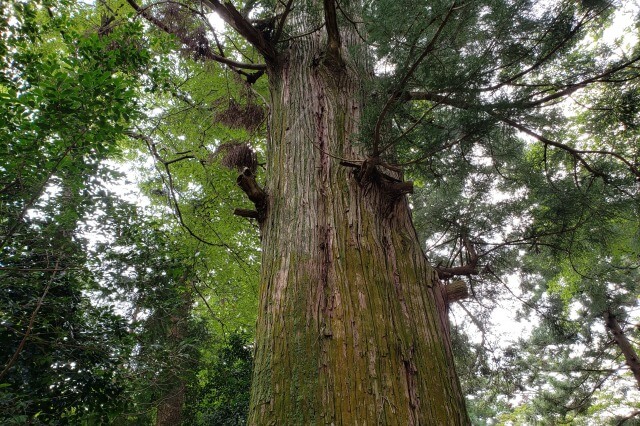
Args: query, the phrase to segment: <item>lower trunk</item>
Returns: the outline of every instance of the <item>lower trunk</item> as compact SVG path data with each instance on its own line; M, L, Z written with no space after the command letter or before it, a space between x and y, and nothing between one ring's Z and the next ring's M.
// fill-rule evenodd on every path
M318 63L320 41L311 37L304 49L290 49L290 57L271 73L272 103L267 162L267 217L263 223L261 292L249 425L291 425L324 424L349 425L420 425L469 424L456 375L448 337L445 303L435 271L428 265L415 232L406 199L375 180L359 180L337 157L362 161L362 150L353 144L363 107L360 77L345 69L338 73Z

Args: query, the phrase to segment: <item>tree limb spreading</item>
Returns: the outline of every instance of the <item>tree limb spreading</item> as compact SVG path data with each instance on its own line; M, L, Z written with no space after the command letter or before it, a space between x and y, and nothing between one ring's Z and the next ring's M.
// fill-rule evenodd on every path
M234 71L238 69L246 69L262 71L266 69L266 65L262 64L241 63L219 55L212 52L210 48L203 49L197 42L186 37L174 31L166 24L149 12L149 10L138 5L135 0L127 0L130 6L140 15L163 31L176 37L186 46L191 50L199 54L208 59L230 66ZM252 28L250 24L246 23ZM257 32L254 28L253 30Z
M480 108L489 115L498 120L534 138L545 145L555 147L564 150L573 157L591 173L596 176L607 177L601 172L596 170L588 163L584 157L585 154L590 154L607 155L615 158L626 165L631 172L640 180L640 170L629 161L619 154L611 151L601 150L580 150L550 139L537 133L520 123L512 119L503 116L491 110L491 105ZM460 109L466 110L470 110L476 107L467 102L451 98L450 95L443 95L430 92L418 91L416 92L405 92L404 97L408 100L427 100Z
M217 0L202 0L204 4L219 15L221 19L235 30L259 51L267 62L275 61L276 53L271 43L267 41L261 32L256 29L230 1L221 2Z
M416 70L419 65L434 49L444 28L448 22L457 6L456 2L454 1L431 39L424 48L422 52L409 68L398 84L398 88L389 98L385 104L376 121L373 137L373 158L380 155L379 145L381 139L380 132L385 119L392 106L402 98L403 91L408 81Z

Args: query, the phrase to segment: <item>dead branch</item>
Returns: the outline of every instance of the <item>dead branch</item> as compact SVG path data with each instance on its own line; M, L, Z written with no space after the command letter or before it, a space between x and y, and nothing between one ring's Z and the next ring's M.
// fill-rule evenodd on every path
M236 208L233 213L238 216L243 217L255 219L259 219L260 218L260 214L255 210Z
M473 245L466 236L461 237L464 245L467 250L467 254L468 264L455 267L444 267L439 265L435 267L438 274L439 278L444 279L452 278L454 276L466 276L477 275L479 274L478 267L478 261L479 257Z

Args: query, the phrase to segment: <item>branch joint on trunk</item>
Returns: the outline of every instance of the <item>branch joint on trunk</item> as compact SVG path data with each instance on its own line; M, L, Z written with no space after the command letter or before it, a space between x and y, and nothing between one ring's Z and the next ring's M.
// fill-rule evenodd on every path
M376 156L367 159L360 163L345 161L341 161L340 164L354 169L353 174L360 186L368 190L374 187L378 189L387 207L392 206L405 195L413 193L414 186L412 181L403 181L400 177L396 177L385 172L380 169L386 169L397 175L401 175L401 169L382 162L380 158Z
M245 167L241 174L237 177L237 183L244 192L253 203L255 207L255 210L240 209L235 209L234 214L243 217L253 218L257 219L259 223L263 223L266 218L267 208L267 194L258 184L255 179L255 175L250 168Z

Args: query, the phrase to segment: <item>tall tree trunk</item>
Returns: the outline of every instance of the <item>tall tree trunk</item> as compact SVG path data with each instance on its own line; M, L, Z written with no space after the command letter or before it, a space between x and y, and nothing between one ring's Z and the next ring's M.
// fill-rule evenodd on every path
M290 425L323 424L348 425L445 425L469 424L451 353L444 302L435 271L428 265L413 227L407 200L373 182L362 185L337 157L364 160L364 148L355 144L365 98L362 82L371 77L357 54L358 34L342 31L344 68L334 59L327 61L325 31L318 31L290 43L285 57L270 69L271 103L270 134L267 150L267 177L268 211L262 230L261 298L256 341L256 352L249 425Z

